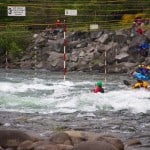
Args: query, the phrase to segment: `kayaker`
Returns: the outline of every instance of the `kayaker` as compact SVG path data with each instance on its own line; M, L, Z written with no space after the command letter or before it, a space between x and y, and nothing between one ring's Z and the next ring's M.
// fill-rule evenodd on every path
M94 93L98 93L99 92L104 93L104 90L102 86L103 85L101 81L98 81L96 84L95 88L92 90Z
M135 78L137 80L144 81L148 81L150 79L148 75L147 77L147 74L145 74L134 71L134 72L131 73L134 79Z
M132 87L133 89L140 88L146 88L147 90L148 86L148 83L146 81L138 80L137 81Z

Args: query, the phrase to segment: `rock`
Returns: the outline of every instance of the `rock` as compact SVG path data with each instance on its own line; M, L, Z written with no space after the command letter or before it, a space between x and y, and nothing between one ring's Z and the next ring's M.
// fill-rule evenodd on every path
M37 139L33 137L32 137L29 135L21 131L17 130L0 130L0 145L5 148L12 147L16 147L22 142L27 140L34 141Z
M1 147L0 145L0 150L5 150Z
M73 146L71 145L59 144L56 145L61 149L59 150L72 150L73 148Z
M48 145L41 145L34 147L34 150L61 150L59 147L59 146L51 144L46 144Z
M82 134L81 131L75 131L71 130L73 131L65 131L65 133L66 133L70 136L71 140L73 143L73 145L77 144L81 142L89 140L86 138L88 137L84 137L86 136ZM91 136L91 133L90 134Z
M143 35L139 36L137 36L133 37L133 38L130 43L129 45L129 49L134 49L132 48L138 45L143 43L146 39L147 38Z
M64 55L60 53L52 52L47 59L46 65L46 69L47 68L51 70L62 70L63 68L62 63L63 65L64 58L63 57Z
M34 148L33 145L33 141L27 140L23 142L19 144L19 145L17 149L18 150L30 150Z
M129 54L128 54L124 52L120 53L120 54L115 56L115 59L120 62L126 62L128 57L129 57Z
M87 47L88 43L85 41L86 42L82 42L75 46L78 48L82 48Z
M49 140L50 141L56 144L61 144L72 145L72 142L70 136L66 133L63 132L59 133L55 133L54 136L53 134Z
M149 39L147 40L150 40L150 30L148 30L145 32L145 36Z
M128 53L127 52L129 48L128 45L123 47L119 50L122 52Z
M21 59L15 59L10 62L17 61L9 66L13 68L18 67L25 69L34 69L35 67L39 69L47 69L51 71L58 71L63 69L64 49L68 57L66 61L67 70L70 71L98 71L102 73L104 72L105 61L107 62L108 68L112 68L107 72L114 73L114 70L118 67L115 62L122 63L119 68L117 72L122 71L119 73L128 71L128 67L123 65L127 62L129 63L133 63L136 65L142 63L149 66L149 62L150 53L143 53L143 54L139 52L139 48L142 43L146 41L146 42L150 43L150 30L144 31L144 35L134 35L132 38L130 29L123 29L114 32L110 31L103 31L83 32L79 31L70 33L66 37L66 43L60 31L54 35L50 35L54 38L49 38L49 36L45 34L41 33L34 35L32 43L27 48L24 54ZM35 47L37 52L36 61L35 60ZM134 69L131 65L131 70ZM82 60L79 58L83 58ZM59 32L61 35L60 37Z
M102 31L98 32L94 31L96 32L92 32L91 31L90 36L92 40L96 40L96 39L100 38L101 34L102 36Z
M113 145L115 146L113 147L115 147L119 150L124 150L124 146L123 142L119 139L115 137L107 135L108 136L101 136L96 139L96 140L100 141L104 141L109 143Z
M97 40L101 43L105 43L108 38L109 37L107 33L103 34L102 34L100 38Z
M86 142L80 143L74 146L73 150L119 150L117 149L112 145L109 143L101 141L89 141L91 142Z
M34 147L38 147L42 145L47 145L51 143L47 140L45 140L41 141L43 140L35 142L34 142L32 146L32 147L36 148ZM52 142L51 144L53 144Z
M63 52L63 48L64 42L63 38L56 40L48 40L47 45L47 46L50 51L54 51L59 52L57 53Z
M129 146L137 145L141 145L142 144L140 140L136 139L132 139L128 141L127 144Z
M37 35L34 35L35 40L36 38L35 43L37 44L45 42L46 39L45 38L41 36L41 34Z

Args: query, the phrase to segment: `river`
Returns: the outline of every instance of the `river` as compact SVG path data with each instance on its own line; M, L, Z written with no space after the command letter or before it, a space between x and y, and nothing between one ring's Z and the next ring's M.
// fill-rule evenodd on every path
M36 72L28 70L25 71L21 70L8 70L7 72L4 70L0 70L0 86L1 84L0 93L0 111L8 111L27 112L32 113L36 112L41 113L52 113L61 112L70 113L78 111L91 112L99 110L103 110L105 111L109 110L116 111L126 109L134 113L144 112L144 113L150 110L150 92L142 89L138 90L132 90L128 87L123 84L123 79L131 80L131 77L125 75L121 75L117 74L104 76L103 74L97 73L91 73L75 72L66 74L66 80L64 81L63 73L59 72L54 72L42 71ZM104 94L100 93L96 94L90 92L92 88L93 90L95 83L99 80L103 81L103 86L105 90Z
M65 81L63 72L36 71L30 70L5 70L1 69L0 72L0 124L1 124L0 128L10 128L31 131L38 133L42 136L49 136L50 131L63 129L64 130L72 130L90 131L100 133L106 133L118 136L124 141L130 138L138 138L142 142L143 146L140 150L147 150L150 146L150 95L150 91L142 89L134 90L123 84L123 80L134 81L131 76L124 74L109 74L106 76L103 74L91 72L67 72ZM91 92L98 80L103 81L103 86L105 90L105 93L100 93L96 94Z

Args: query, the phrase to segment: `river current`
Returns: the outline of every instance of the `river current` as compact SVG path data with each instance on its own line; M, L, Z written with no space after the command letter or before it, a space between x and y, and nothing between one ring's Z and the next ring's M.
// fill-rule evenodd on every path
M64 113L73 113L78 111L83 112L91 113L97 111L112 111L127 110L133 113L145 113L150 110L150 92L143 89L133 90L122 83L124 79L129 80L133 80L132 77L126 75L120 74L109 74L106 76L103 75L105 74L95 73L71 72L66 74L66 79L64 80L63 72L34 71L28 70L0 70L0 86L1 84L0 93L0 111L7 111L33 113L37 112L42 114L55 113L61 112ZM91 92L95 85L98 80L103 81L103 86L105 90L105 93L100 93L96 94Z

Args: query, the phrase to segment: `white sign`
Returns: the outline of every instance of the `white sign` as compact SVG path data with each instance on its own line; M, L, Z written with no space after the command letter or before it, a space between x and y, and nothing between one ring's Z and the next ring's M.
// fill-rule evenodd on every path
M90 30L94 30L99 29L99 25L97 24L91 24L90 26Z
M65 15L72 16L77 16L77 10L72 10L66 9L65 11Z
M7 7L8 11L8 16L26 16L26 8L21 6L9 6Z

